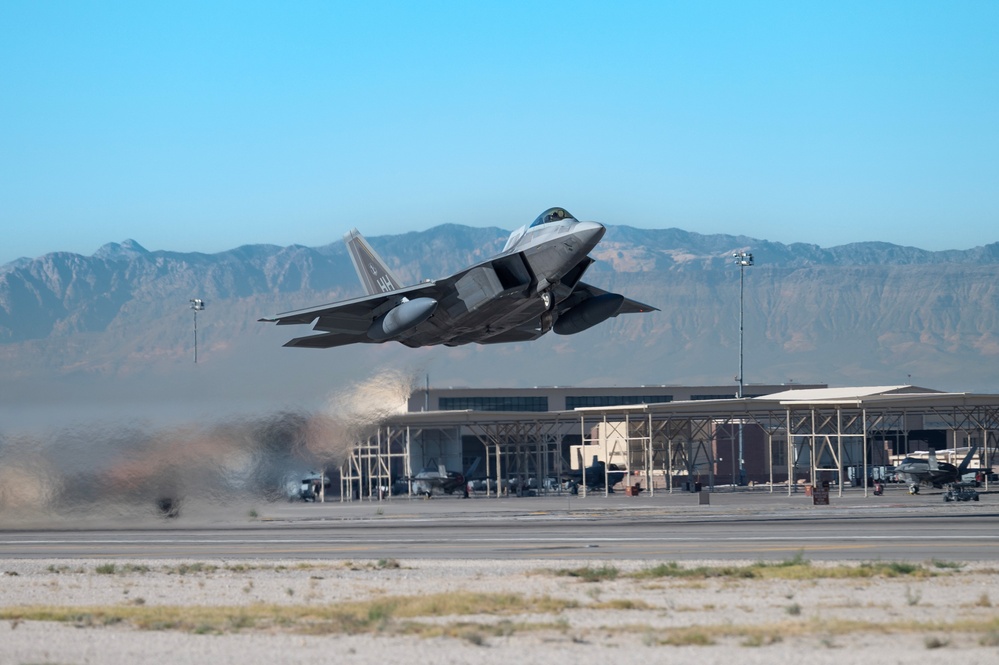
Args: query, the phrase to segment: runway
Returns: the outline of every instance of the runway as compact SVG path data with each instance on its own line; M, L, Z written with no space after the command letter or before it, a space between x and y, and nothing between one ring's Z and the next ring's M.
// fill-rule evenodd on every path
M154 519L129 524L77 521L72 524L0 530L0 558L109 559L341 560L358 559L501 559L764 560L782 560L800 553L810 560L993 560L999 548L999 518L994 495L983 495L977 504L937 504L938 497L895 497L878 502L856 495L834 499L833 506L811 506L801 497L733 493L712 495L713 506L693 506L691 496L649 497L494 499L410 501L269 505L251 518L246 513L201 520L192 508L176 520Z

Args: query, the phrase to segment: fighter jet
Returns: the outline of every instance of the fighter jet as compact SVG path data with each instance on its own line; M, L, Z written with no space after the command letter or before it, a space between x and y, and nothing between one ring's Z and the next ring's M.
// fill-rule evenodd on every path
M613 492L613 487L625 479L626 473L615 464L606 465L594 455L591 466L586 466L584 471L570 471L563 474L563 478L578 484L584 484L588 490L593 490L607 488L609 492Z
M469 495L468 484L464 473L448 470L443 464L435 467L432 463L414 476L399 478L393 482L391 490L393 495L409 493L430 497L437 493L451 495L460 490L467 499Z
M442 493L450 495L457 491L461 490L465 498L469 496L466 478L462 473L441 468L440 470L426 469L418 473L412 480L412 493L419 495L432 496L434 490L438 490Z
M907 457L895 468L896 473L900 478L909 483L909 494L917 494L921 484L929 485L938 489L943 489L945 485L960 483L963 475L967 472L968 467L978 447L973 445L959 466L944 462L938 462L935 451L930 450L927 459Z
M437 345L456 346L471 343L487 344L535 340L551 330L560 335L576 334L618 314L659 311L655 308L580 281L593 260L588 255L604 235L606 228L597 222L579 221L563 208L549 208L534 221L512 232L501 254L447 277L404 286L355 228L343 237L352 261L367 294L363 297L280 314L260 321L288 325L311 325L318 334L292 339L283 346L315 348L327 348L359 343L378 343L396 341L412 348Z

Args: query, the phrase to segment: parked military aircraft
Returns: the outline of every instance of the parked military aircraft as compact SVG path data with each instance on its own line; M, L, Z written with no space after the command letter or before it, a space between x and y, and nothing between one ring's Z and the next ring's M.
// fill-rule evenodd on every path
M348 251L367 294L363 297L280 314L260 321L288 325L312 325L320 334L292 339L283 346L327 348L357 343L380 343L394 340L412 348L435 345L456 346L471 343L487 344L534 340L550 330L563 335L578 333L619 314L658 311L657 308L603 290L580 281L593 260L588 255L605 233L605 227L595 222L578 221L563 208L549 208L530 224L513 231L501 254L447 277L405 287L355 228L344 236Z
M941 490L948 484L960 483L978 447L973 445L959 466L937 460L935 451L930 450L927 459L907 457L895 467L895 471L899 478L909 483L909 494L917 494L921 485L925 484Z
M411 491L415 495L423 495L430 498L435 492L451 495L457 491L461 491L466 498L468 497L468 486L465 475L459 472L448 470L442 465L436 469L429 467L419 472L415 476L399 479L394 482L392 488L392 494L404 494Z
M565 478L579 484L585 485L587 489L592 490L602 489L606 486L609 492L613 492L613 487L625 478L626 472L619 469L618 465L614 464L607 465L595 456L590 466L585 467L584 471L569 471L564 474Z

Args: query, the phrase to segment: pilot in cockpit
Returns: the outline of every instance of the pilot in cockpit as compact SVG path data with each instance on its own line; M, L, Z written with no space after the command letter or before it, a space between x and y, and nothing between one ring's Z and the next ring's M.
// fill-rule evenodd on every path
M571 218L571 215L565 210L561 208L552 208L543 213L529 226L532 228L541 225L560 221Z
M514 246L522 239L529 229L535 229L546 224L568 220L574 220L573 216L567 211L561 208L550 208L537 217L531 224L523 226L513 232L508 239L503 251L506 251Z

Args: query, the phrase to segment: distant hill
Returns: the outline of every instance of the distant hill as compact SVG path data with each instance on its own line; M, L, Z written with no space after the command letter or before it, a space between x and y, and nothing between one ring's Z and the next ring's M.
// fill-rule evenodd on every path
M834 385L915 383L940 389L987 391L999 390L999 242L966 251L931 252L883 243L860 243L831 248L800 244L788 245L738 236L696 234L676 229L647 230L613 226L592 255L597 259L586 281L660 307L662 312L620 317L574 337L548 336L530 344L412 350L397 344L359 346L325 351L281 348L283 341L309 330L256 323L261 316L360 295L361 289L341 242L321 247L251 245L216 254L149 251L133 240L107 244L90 257L62 252L0 266L0 400L121 398L222 400L296 403L317 400L333 388L388 367L429 375L436 385L491 386L731 383L738 369L739 271L730 258L733 250L752 250L757 264L746 270L746 382L822 382ZM508 232L498 229L445 225L424 231L368 239L406 281L441 276L500 251ZM193 368L193 316L187 301L203 297L209 305L198 317L199 365Z

